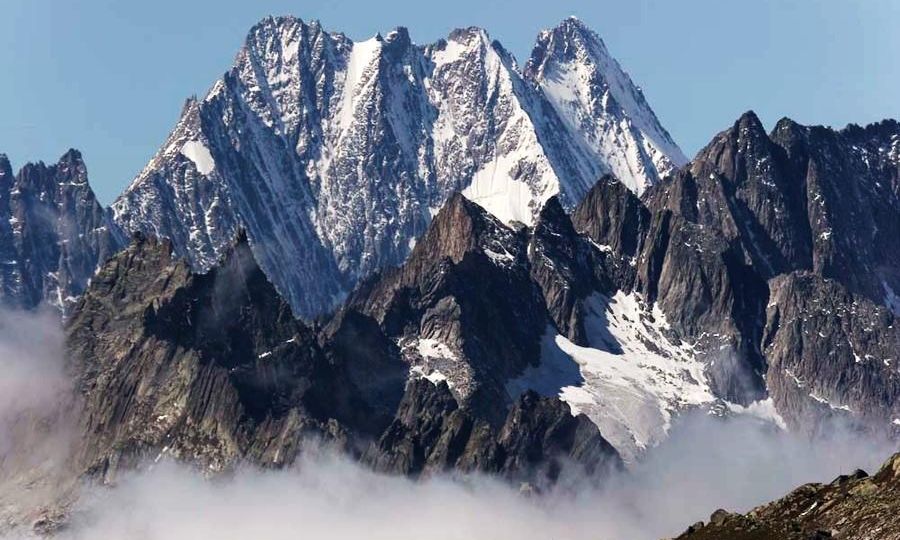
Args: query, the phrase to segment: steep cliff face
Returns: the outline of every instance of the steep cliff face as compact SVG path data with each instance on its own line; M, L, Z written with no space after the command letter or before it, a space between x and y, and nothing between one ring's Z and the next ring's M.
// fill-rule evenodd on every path
M88 183L86 168L78 151L69 150L56 165L27 164L14 176L7 157L0 154L0 303L18 308L32 308L42 303L49 303L65 313L81 294L95 270L124 243L123 236L106 211L97 201Z
M769 281L768 293L757 293L759 297L768 296L768 327L762 350L768 370L765 382L785 420L810 429L809 409L830 412L853 401L858 419L867 417L876 409L880 418L867 418L866 423L889 427L896 392L891 369L855 359L883 355L890 360L898 349L893 323L895 277L900 267L896 230L900 230L900 200L897 186L895 146L900 135L895 122L836 131L820 127L805 127L785 119L767 136L755 115L748 113L711 143L690 165L690 174L696 181L696 196L684 197L695 190L671 191L666 203L703 227L717 231L742 258L736 263ZM745 323L745 334L760 338L758 324ZM861 356L850 343L871 343ZM858 316L869 325L854 325L850 321ZM868 337L875 332L877 344Z
M192 275L186 263L176 258L169 242L141 237L101 269L67 324L66 342L79 381L85 412L80 463L92 473L114 475L117 469L166 454L219 471L243 457L262 464L279 464L292 459L302 436L313 433L329 440L345 440L345 432L332 418L356 405L347 385L337 384L339 373L324 357L312 333L294 320L289 307L279 298L255 263L245 242L239 242L220 266L204 275Z
M434 383L423 378L411 381L394 421L376 443L370 447L362 459L377 470L408 475L418 475L450 470L466 472L483 471L513 480L527 479L542 488L558 480L564 468L568 474L583 474L582 478L600 478L621 468L621 463L614 448L602 438L595 425L584 416L573 416L567 406L555 398L542 398L532 392L523 393L512 406L505 420L498 429L459 406L444 381Z
M897 433L900 429L900 409L897 402L900 391L900 375L897 370L897 354L900 349L900 332L896 318L886 307L849 292L837 282L806 272L796 272L772 279L764 346L769 368L766 377L767 386L776 406L790 422L793 430L816 433L826 420L836 417L848 423L858 423L877 432Z
M613 171L637 191L657 181L685 160L639 92L595 35L577 21L567 20L551 34L541 36L529 69L521 73L511 55L481 28L458 29L433 45L415 46L404 28L358 43L317 23L286 17L264 19L249 34L232 67L201 100L190 99L169 139L112 208L122 229L170 237L176 252L201 271L216 263L238 228L245 229L262 268L300 316L311 318L335 307L359 280L382 268L403 262L441 204L458 190L505 222L532 223L547 199L556 194L567 208L575 205L602 172ZM580 98L571 104L549 84L561 68L586 73L567 82ZM568 43L577 56L560 56Z
M384 471L414 475L446 469L489 472L515 480L544 483L555 481L563 460L581 464L586 470L600 474L602 468L619 466L619 456L588 419L574 416L557 397L502 397L501 402L477 401L436 381L433 372L423 377L422 365L413 365L408 351L369 314L354 310L344 310L317 331L296 320L256 263L245 237L240 237L220 264L205 274L192 274L187 263L177 258L170 242L141 236L99 271L67 323L66 342L84 406L82 443L77 454L78 465L89 474L113 478L118 470L167 455L219 472L243 461L276 467L291 463L310 439L329 444ZM474 365L470 388L496 391L497 377L517 368L504 363L513 359L482 354ZM434 343L426 351L445 349ZM459 197L458 204L473 205Z
M515 396L508 396L504 386L506 380L538 361L540 354L540 338L547 324L547 314L538 289L530 279L526 235L508 228L477 205L460 195L454 195L438 213L427 233L420 239L407 262L354 293L349 300L347 309L360 311L378 322L387 336L398 344L413 369L432 379L446 379L454 394L464 403L468 403L498 423L506 416L506 407Z
M756 116L748 112L731 128L718 136L692 163L691 171L700 186L697 222L717 227L730 239L739 239L745 257L765 278L795 270L810 270L823 277L836 280L852 292L862 294L880 304L896 287L898 239L895 233L900 222L900 199L896 173L900 130L896 123L887 122L864 129L852 126L840 131L819 127L805 127L783 118L767 136Z
M838 413L879 431L892 430L896 384L891 362L899 349L894 326L896 307L893 280L898 268L895 230L900 230L895 146L899 136L895 122L838 131L781 120L771 134L766 134L756 116L749 112L711 142L688 166L637 198L613 179L601 180L572 215L576 229L635 270L619 276L619 287L638 292L661 309L675 332L704 363L713 394L743 405L770 395L778 411L792 428L814 431L821 421Z
M549 200L542 211L529 239L528 248L532 279L540 287L548 313L558 331L575 344L586 346L589 342L585 327L585 302L592 293L612 294L621 281L623 266L615 259L608 256L608 252L591 243L590 239L577 234L570 220L556 198Z
M762 377L766 366L759 349L766 294L766 283L742 260L739 252L716 229L693 222L693 204L669 206L676 197L688 198L696 195L696 184L688 172L681 171L658 189L649 191L640 200L612 177L602 178L573 214L574 225L616 261L615 279L617 287L638 295L664 315L674 340L689 345L692 357L702 361L710 390L716 395L733 403L746 404L764 397L765 393Z

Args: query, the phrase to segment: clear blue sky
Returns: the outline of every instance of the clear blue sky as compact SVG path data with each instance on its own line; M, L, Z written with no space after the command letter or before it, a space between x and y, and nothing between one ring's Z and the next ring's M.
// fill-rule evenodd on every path
M158 0L142 2L118 0L3 0L0 9L0 153L7 153L16 168L27 161L55 161L69 146L83 150L92 183L104 203L110 203L156 151L174 125L185 97L204 93L229 66L249 27L267 14L289 14L322 21L325 26L359 40L400 25L408 26L415 42L426 43L447 35L451 28L474 25L484 27L524 63L538 31L574 14L594 28L644 91L665 126L689 156L747 109L755 109L769 128L783 115L802 122L840 126L900 116L900 0L578 0L332 0L328 1Z

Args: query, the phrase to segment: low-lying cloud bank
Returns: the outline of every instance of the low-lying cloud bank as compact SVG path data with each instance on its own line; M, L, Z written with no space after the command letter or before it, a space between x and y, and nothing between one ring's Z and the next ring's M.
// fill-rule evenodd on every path
M829 438L811 441L746 416L721 419L698 413L684 417L673 426L670 438L629 471L614 476L600 489L584 485L539 497L522 495L518 489L485 477L457 479L445 475L417 481L377 474L325 450L308 455L288 470L272 471L245 468L225 477L208 479L191 467L163 461L121 478L115 487L83 487L68 524L57 536L67 540L108 540L126 538L142 540L285 538L346 539L523 540L652 539L674 535L719 507L745 511L809 481L828 481L859 466L871 471L894 450L887 442L863 441L836 426ZM52 316L0 313L0 480L31 476L20 469L31 466L46 477L47 456L35 461L32 448L66 449L71 422L58 421L70 387L63 370L61 332ZM12 500L20 505L32 488L7 481L5 498L0 481L0 510ZM46 489L61 489L51 478L43 482ZM26 533L22 527L7 537Z
M288 471L242 470L230 477L208 480L185 466L168 463L123 479L114 489L93 489L83 498L64 538L173 540L213 537L222 539L265 538L390 539L394 540L430 538L435 540L490 539L652 539L675 535L720 507L745 511L808 481L826 481L855 467L876 468L892 451L887 444L865 443L837 432L829 440L807 441L746 418L718 419L699 414L689 416L676 425L671 438L632 471L611 479L603 489L585 488L537 497L525 497L515 488L484 477L461 480L440 476L419 481L379 475L328 452L305 458Z
M50 312L27 313L0 309L0 429L2 434L7 434L26 416L33 416L36 411L42 413L53 409L58 401L60 394L64 393L70 384L63 368L63 337L59 326L58 315ZM0 442L0 457L9 450L9 446L13 441L13 437L1 437Z

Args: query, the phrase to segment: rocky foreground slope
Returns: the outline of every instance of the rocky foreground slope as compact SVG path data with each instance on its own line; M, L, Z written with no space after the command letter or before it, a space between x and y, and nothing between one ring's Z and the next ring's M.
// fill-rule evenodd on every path
M876 474L870 476L864 471L858 470L851 474L838 477L828 484L807 484L798 488L783 498L756 508L744 515L719 510L711 515L708 523L696 523L679 536L678 540L871 540L895 540L900 538L900 453L888 460Z

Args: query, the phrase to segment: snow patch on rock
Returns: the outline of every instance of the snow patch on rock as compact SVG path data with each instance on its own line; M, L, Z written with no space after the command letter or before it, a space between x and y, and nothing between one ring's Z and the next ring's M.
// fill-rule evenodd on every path
M435 384L443 381L459 395L465 395L467 386L474 376L460 360L459 355L447 345L439 340L431 338L415 338L408 340L401 340L398 344L405 359L410 364L409 379L425 378Z
M215 162L207 146L202 141L196 140L189 140L184 143L181 149L182 154L193 162L198 172L204 175L210 174L215 169Z
M502 221L507 224L517 221L529 225L533 223L533 209L536 204L540 205L543 201L536 201L530 187L524 183L513 179L507 174L509 158L501 158L490 164L476 173L470 185L463 190L462 194Z
M668 338L668 324L658 309L649 308L638 294L619 291L611 298L596 294L586 301L585 327L590 343L589 347L578 346L551 329L543 337L541 363L507 385L510 395L516 395L525 389L531 388L545 395L557 395L571 407L573 414L583 413L597 425L603 435L620 453L626 461L632 461L645 449L655 446L666 437L674 414L684 409L714 402L715 398L706 379L703 365L695 356L692 345Z
M410 378L423 378L431 382L436 385L441 382L446 380L448 386L452 386L450 382L444 374L437 370L430 370L427 374L424 366L413 366L410 370Z

